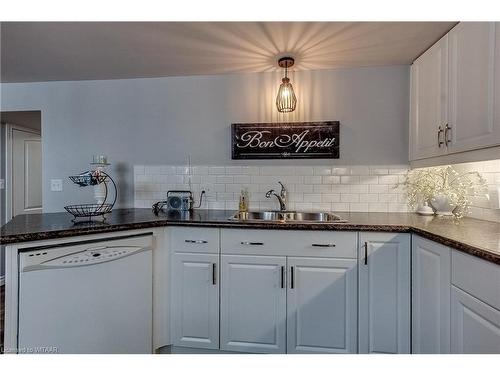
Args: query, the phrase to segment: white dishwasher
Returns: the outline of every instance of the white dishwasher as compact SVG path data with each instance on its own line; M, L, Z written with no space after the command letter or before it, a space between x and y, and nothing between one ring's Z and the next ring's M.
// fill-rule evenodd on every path
M146 235L118 237L111 239L66 244L54 246L27 249L19 254L19 298L18 353L152 353L152 250L153 236L148 232Z

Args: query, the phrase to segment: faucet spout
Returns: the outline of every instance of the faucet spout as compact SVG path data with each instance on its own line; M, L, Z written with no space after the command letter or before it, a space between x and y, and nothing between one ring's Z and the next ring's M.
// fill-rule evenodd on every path
M286 202L286 190L280 181L282 188L280 195L279 195L272 189L267 192L266 193L266 198L270 199L273 195L277 198L280 206L280 211L287 211Z

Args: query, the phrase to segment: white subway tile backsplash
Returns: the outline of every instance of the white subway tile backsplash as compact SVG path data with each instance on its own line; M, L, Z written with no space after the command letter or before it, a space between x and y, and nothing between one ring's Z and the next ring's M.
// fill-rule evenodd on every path
M211 166L213 167L209 167L209 174L214 175L224 175L225 173L225 167L219 166Z
M390 175L385 175L383 176L379 176L379 184L396 185L398 182L398 176Z
M340 183L340 176L322 176L322 183L325 184L336 184Z
M359 176L341 176L340 181L341 184L359 184L360 180Z
M320 184L322 185L313 185L313 192L316 193L327 193L332 192L332 185L326 185Z
M305 193L303 195L303 201L306 202L313 202L317 203L322 202L321 198L321 194L317 194Z
M322 180L322 177L320 176L304 176L304 183L307 184L320 184Z
M185 166L152 166L134 165L135 203L136 207L148 207L157 200L164 199L168 190L183 189L191 189L197 199L201 190L205 190L207 194L202 208L237 210L240 191L246 188L250 194L250 209L278 209L278 202L274 199L267 199L264 194L272 188L279 193L280 187L277 182L281 180L288 190L288 208L298 210L323 210L364 212L369 211L407 211L405 194L401 187L394 189L394 185L400 180L406 170L406 166L397 165L372 167L368 166L278 166L206 166L200 165L189 168Z
M350 168L346 167L333 167L332 170L332 175L349 175L351 170Z
M387 185L369 185L369 193L388 193L389 191L389 186Z
M328 202L330 203L335 202L340 202L340 194L322 194L322 202Z
M353 194L348 193L344 194L341 194L341 202L359 202L359 194Z
M313 167L313 171L314 175L325 176L331 175L332 169L329 167Z

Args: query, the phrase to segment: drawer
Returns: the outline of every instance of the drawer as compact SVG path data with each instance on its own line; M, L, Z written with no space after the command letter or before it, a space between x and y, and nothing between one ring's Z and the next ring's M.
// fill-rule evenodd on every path
M454 250L452 252L452 284L467 292L482 301L500 310L500 266L495 264L461 252Z
M207 253L219 253L219 229L215 228L177 227L169 227L171 249L176 252Z
M315 231L270 230L234 229L221 229L221 252L225 254L272 255L295 256L320 257L350 258L357 258L357 232Z

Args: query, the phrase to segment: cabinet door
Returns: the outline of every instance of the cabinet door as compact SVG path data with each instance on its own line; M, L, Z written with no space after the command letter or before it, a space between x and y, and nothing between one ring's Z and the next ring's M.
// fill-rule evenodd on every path
M287 259L289 274L287 301L287 353L357 353L357 261L352 259L311 258L291 257Z
M173 257L172 295L173 301L173 315L172 322L173 344L179 346L184 346L196 348L202 348L219 349L219 310L218 259L218 254L184 253L175 253Z
M456 287L452 285L451 290L451 349L452 353L485 354L500 354L500 311L495 309Z
M360 234L359 293L359 353L410 353L410 238L408 234L377 233L364 232Z
M445 354L450 352L450 298L451 276L451 252L449 248L417 236L413 236L412 289L412 353Z
M286 287L285 283L286 257L261 256L221 255L222 268L221 273L221 350L261 353L285 353L286 349Z
M410 160L414 160L436 156L445 153L446 149L444 142L444 129L447 122L448 113L448 38L446 35L434 45L412 64L411 71L410 135Z
M448 146L449 152L457 152L475 149L500 144L500 127L494 125L494 86L495 64L494 59L496 39L495 32L495 23L479 22L462 22L449 32L450 87L449 124L448 138L449 142Z

